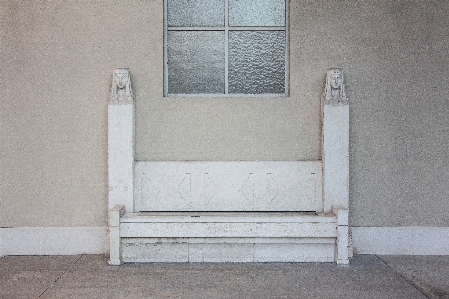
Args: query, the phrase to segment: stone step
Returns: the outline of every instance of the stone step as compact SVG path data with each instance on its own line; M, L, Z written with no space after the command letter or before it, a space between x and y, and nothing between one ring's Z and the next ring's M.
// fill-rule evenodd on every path
M312 212L141 212L139 213L125 213L120 220L122 223L135 222L221 222L225 223L232 222L241 222L245 223L252 222L274 222L311 223L333 223L337 222L337 217L333 214L328 214Z
M327 238L337 238L337 217L331 214L301 213L126 213L120 220L120 236L127 238L141 238L145 237L154 238L270 238L312 238L316 237Z

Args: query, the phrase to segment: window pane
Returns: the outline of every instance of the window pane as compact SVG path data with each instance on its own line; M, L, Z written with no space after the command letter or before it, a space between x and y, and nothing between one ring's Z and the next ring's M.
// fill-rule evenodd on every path
M285 93L285 41L286 37L284 31L229 31L229 93L259 94L266 93Z
M285 26L285 0L229 0L229 26Z
M168 18L168 26L224 26L224 0L168 0L168 8L167 12Z
M225 77L225 73L224 32L216 31L169 31L167 43L168 57L168 93L181 94L210 93L224 93Z

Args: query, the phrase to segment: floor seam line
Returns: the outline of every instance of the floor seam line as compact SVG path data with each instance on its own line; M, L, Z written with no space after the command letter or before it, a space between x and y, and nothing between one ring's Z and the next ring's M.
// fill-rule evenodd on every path
M432 299L424 293L423 290L414 283L395 270L383 260L380 256L376 254L375 256L380 259L383 263L384 264L396 274L398 275L406 281L413 287L418 291L424 296L429 299Z
M83 253L79 258L66 269L60 276L45 289L37 298L38 299L40 298L53 286L73 267L84 255Z

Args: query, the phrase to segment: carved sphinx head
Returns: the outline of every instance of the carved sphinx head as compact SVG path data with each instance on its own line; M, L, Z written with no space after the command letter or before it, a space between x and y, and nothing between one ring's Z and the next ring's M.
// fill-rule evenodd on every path
M348 100L346 95L343 70L338 68L333 68L327 70L325 89L323 94L324 100L326 104L347 104Z
M131 85L130 73L129 73L128 69L124 68L119 68L114 70L113 75L111 95L109 102L111 104L129 104L133 103L133 97L134 97Z
M129 74L127 70L125 69L117 69L114 71L115 77L115 82L118 89L124 89L127 85L129 81Z
M332 89L341 89L343 80L343 76L342 71L341 69L334 69L331 71L330 78L330 84Z

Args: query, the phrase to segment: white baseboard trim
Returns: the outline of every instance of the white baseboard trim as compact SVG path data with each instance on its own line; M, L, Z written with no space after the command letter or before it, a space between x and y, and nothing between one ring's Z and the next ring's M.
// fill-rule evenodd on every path
M107 227L22 227L18 228L0 228L0 256L11 255L64 255L87 254L105 254L108 250L108 231Z
M352 239L352 244L356 253L363 254L396 255L449 255L449 227L418 227L415 226L411 227L351 227Z
M86 254L103 254L108 252L108 242L107 227L25 227L21 228L0 228L0 256L11 255L63 255ZM352 239L352 244L358 254L401 255L449 255L449 227L351 227Z

